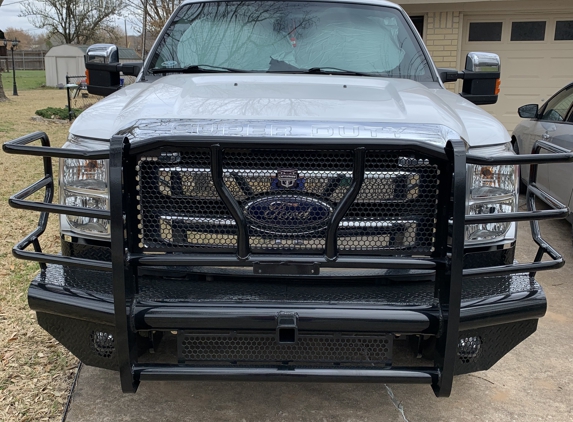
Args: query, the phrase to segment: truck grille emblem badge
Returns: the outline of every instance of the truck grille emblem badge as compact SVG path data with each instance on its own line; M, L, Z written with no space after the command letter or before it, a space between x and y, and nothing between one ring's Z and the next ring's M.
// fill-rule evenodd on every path
M271 190L285 189L304 190L305 179L299 176L298 170L288 169L278 169L276 176L271 178Z

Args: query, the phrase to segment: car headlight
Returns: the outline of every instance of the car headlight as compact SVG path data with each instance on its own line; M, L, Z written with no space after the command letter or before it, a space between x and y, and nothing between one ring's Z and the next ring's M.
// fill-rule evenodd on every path
M60 203L65 205L98 209L109 210L109 186L108 182L109 160L71 159L60 159ZM79 216L65 215L62 217L69 226L70 230L77 233L110 238L110 227L109 220ZM98 150L109 147L109 142L81 138L70 134L67 142L62 148L90 150Z
M512 165L491 165L483 166L467 164L468 184L467 189L468 195L467 214L471 215L488 214L509 213L517 211L518 205L518 166ZM498 222L494 223L474 224L466 224L465 233L466 244L476 244L506 239L510 228L516 223L506 222ZM509 143L502 145L470 149L468 153L483 156L515 155Z

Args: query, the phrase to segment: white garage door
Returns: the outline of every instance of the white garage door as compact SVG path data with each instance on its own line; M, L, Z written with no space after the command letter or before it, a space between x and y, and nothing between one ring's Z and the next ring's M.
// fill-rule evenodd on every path
M559 89L573 81L573 15L525 15L514 14L510 15L490 15L486 16L470 15L464 16L464 27L462 47L462 61L470 51L483 51L497 53L500 57L502 65L501 80L501 93L496 105L484 106L484 109L491 113L501 121L509 131L513 130L520 119L517 114L517 108L522 105L533 103L541 104Z

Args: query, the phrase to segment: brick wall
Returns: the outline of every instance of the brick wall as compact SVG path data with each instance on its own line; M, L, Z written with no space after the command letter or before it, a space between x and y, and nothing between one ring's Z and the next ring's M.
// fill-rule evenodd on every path
M437 67L452 68L458 68L458 61L460 33L460 12L429 12L427 15L427 26L425 42L430 53ZM456 83L445 84L449 90L455 91Z

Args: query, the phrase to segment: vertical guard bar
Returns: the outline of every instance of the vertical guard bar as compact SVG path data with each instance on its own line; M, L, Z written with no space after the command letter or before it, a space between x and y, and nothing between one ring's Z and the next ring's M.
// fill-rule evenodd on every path
M538 220L531 220L530 223L531 232L533 239L538 246L538 250L535 257L534 262L541 262L542 258L547 251L553 259L563 258L551 245L542 238ZM531 163L530 168L528 186L526 193L526 203L529 211L536 211L535 198L536 195L528 188L531 186L537 186L536 184L538 168L539 163ZM532 148L532 154L539 154L542 148L549 150L554 153L559 153L559 147L551 145L544 141L537 141ZM529 273L529 277L535 277L536 273L534 270Z
M244 260L248 258L250 254L248 231L246 220L243 211L223 181L223 167L222 163L223 159L223 152L220 144L215 144L211 146L211 172L214 186L220 197L227 207L235 221L238 230L237 235L237 255L239 259Z
M364 147L359 147L354 150L354 155L353 180L349 189L341 200L331 216L327 230L325 245L325 255L328 260L334 260L338 257L337 238L337 233L339 224L342 219L355 200L360 190L364 180L365 166L365 157L366 151Z
M448 397L451 392L453 381L455 363L457 358L457 348L458 344L461 298L461 285L463 273L463 263L465 220L466 174L465 145L462 140L449 140L446 146L446 152L452 176L452 214L453 224L451 238L451 255L449 268L440 280L436 277L436 282L440 291L438 297L443 318L442 332L437 340L436 353L437 351L436 362L440 371L440 377L437 384L432 385L437 397Z
M51 157L47 156L43 156L44 176L50 180L45 187L44 203L52 203L54 192L54 186L52 164ZM32 241L33 247L35 252L41 253L42 251L38 238L43 234L47 226L49 216L49 212L43 211L39 215L36 238ZM35 132L30 136L39 139L42 147L50 147L50 143L48 135L42 132ZM40 270L47 270L47 264L44 262L39 262Z
M135 198L130 198L127 191L124 192L124 176L132 185L135 178L127 179L130 174L127 160L130 141L122 136L112 136L110 144L110 168L109 172L110 194L110 203L115 204L111 209L111 237L112 271L115 320L115 346L118 358L121 385L123 393L133 393L137 390L138 382L134 378L132 368L134 362L135 342L135 334L131 331L129 322L132 302L134 294L134 284L132 266L125 257L127 247L126 228L124 221L124 211L130 199L135 202ZM124 169L129 173L124 175Z

